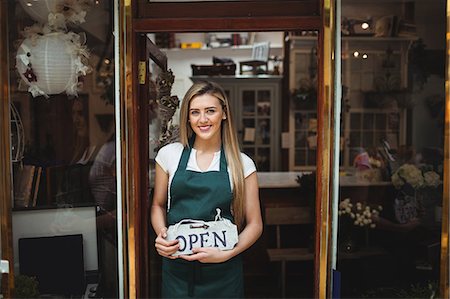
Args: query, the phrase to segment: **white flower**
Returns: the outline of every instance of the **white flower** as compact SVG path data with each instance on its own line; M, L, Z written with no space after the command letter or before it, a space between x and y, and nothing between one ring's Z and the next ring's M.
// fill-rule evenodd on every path
M373 228L373 224L372 216L378 216L380 210L382 210L381 206L373 207L367 203L357 202L353 204L348 197L340 202L339 206L339 210L338 212L339 216L343 216L347 214L349 218L354 220L353 223L355 226L364 227L369 227Z
M391 180L393 184L397 189L401 189L405 184L409 184L413 189L419 189L425 187L432 187L437 188L441 183L439 174L434 171L428 171L424 173L417 167L411 164L404 164L396 170L396 172L392 175Z
M432 171L427 171L429 172L425 172L423 176L424 176L425 186L433 187L437 187L441 184L440 177L436 172Z

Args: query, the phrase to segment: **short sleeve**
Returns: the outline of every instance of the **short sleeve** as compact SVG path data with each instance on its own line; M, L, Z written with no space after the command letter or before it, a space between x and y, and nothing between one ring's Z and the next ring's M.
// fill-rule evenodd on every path
M179 159L181 156L182 151L183 147L181 143L172 143L162 147L158 152L156 158L155 156L155 160L166 173L170 173L174 165L177 166L178 164Z
M242 163L243 164L244 176L245 178L252 174L252 173L256 171L256 166L253 160L247 155L243 153L241 153L241 157Z

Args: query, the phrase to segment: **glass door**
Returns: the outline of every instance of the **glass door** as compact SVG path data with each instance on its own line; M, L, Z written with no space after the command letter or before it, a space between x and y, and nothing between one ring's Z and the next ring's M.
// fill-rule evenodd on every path
M381 298L400 297L446 297L438 289L449 282L440 280L442 248L447 248L446 244L441 245L441 235L446 228L444 206L444 171L445 159L444 120L446 85L444 73L446 20L445 15L445 1L424 2L418 1L385 1L381 2L342 0L342 81L344 86L342 115L345 121L343 127L345 140L344 163L341 168L338 214L339 221L337 267L341 275L341 296ZM435 63L422 63L431 58Z
M14 289L16 297L55 296L64 298L75 297L94 297L115 298L119 297L118 282L117 192L114 64L114 3L110 1L89 1L73 3L70 8L55 1L6 1L7 17L1 19L9 29L7 35L8 45L7 54L9 99L11 106L10 139L12 191L9 231L11 235L14 276Z

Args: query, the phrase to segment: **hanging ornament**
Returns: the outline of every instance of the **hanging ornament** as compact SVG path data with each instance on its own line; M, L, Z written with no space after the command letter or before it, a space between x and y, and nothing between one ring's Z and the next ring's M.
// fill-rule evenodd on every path
M93 1L91 0L19 0L19 2L27 14L36 21L42 23L49 23L50 26L52 22L58 21L61 26L64 22L60 22L61 18L63 18L65 22L80 24L85 22L86 12L93 3Z
M52 32L41 35L37 33L30 35L23 41L18 50L16 58L16 67L21 77L29 87L28 90L35 97L41 95L46 96L65 92L69 95L76 95L80 86L79 77L85 75L90 72L90 68L86 63L89 56L88 51L81 41L80 35L70 32Z
M10 104L10 114L11 120L10 118L11 130L11 148L12 162L20 162L23 158L24 148L25 144L24 137L24 129L22 121L20 115L15 106L11 101Z

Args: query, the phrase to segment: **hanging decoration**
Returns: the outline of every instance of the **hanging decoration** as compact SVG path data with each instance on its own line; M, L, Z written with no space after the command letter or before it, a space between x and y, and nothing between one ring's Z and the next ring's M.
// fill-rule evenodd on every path
M76 96L81 86L80 77L92 71L88 64L89 52L86 46L84 33L78 34L67 30L67 23L81 24L85 21L86 12L93 0L42 0L38 1L24 0L18 0L25 11L35 20L40 22L32 26L25 28L23 34L25 38L20 44L16 57L16 68L20 76L28 87L28 91L35 97L40 96L50 97L49 95L65 92L69 95Z
M11 148L12 162L18 162L22 161L23 157L25 143L24 138L24 129L22 121L20 115L15 106L11 101L10 104L10 109L11 121L10 119L11 127Z
M51 24L58 20L64 20L64 22L59 24L70 23L80 24L85 22L87 11L92 4L93 0L41 0L37 1L29 0L19 0L19 2L27 14L34 20L42 24L47 23Z
M156 83L158 95L157 97L159 112L158 110L159 117L161 121L161 132L159 138L159 146L155 149L156 151L163 146L167 144L178 140L179 136L179 126L172 124L173 118L175 112L179 106L179 100L177 96L171 96L171 92L172 86L174 82L174 76L172 70L169 70L161 72L156 79Z
M69 95L76 95L80 86L78 77L86 75L90 71L90 67L86 63L90 53L82 43L80 35L72 32L65 33L60 31L47 33L43 35L35 34L25 39L19 47L16 58L16 67L21 77L29 87L28 90L34 97L42 95L46 97L52 94L57 94L65 92Z

